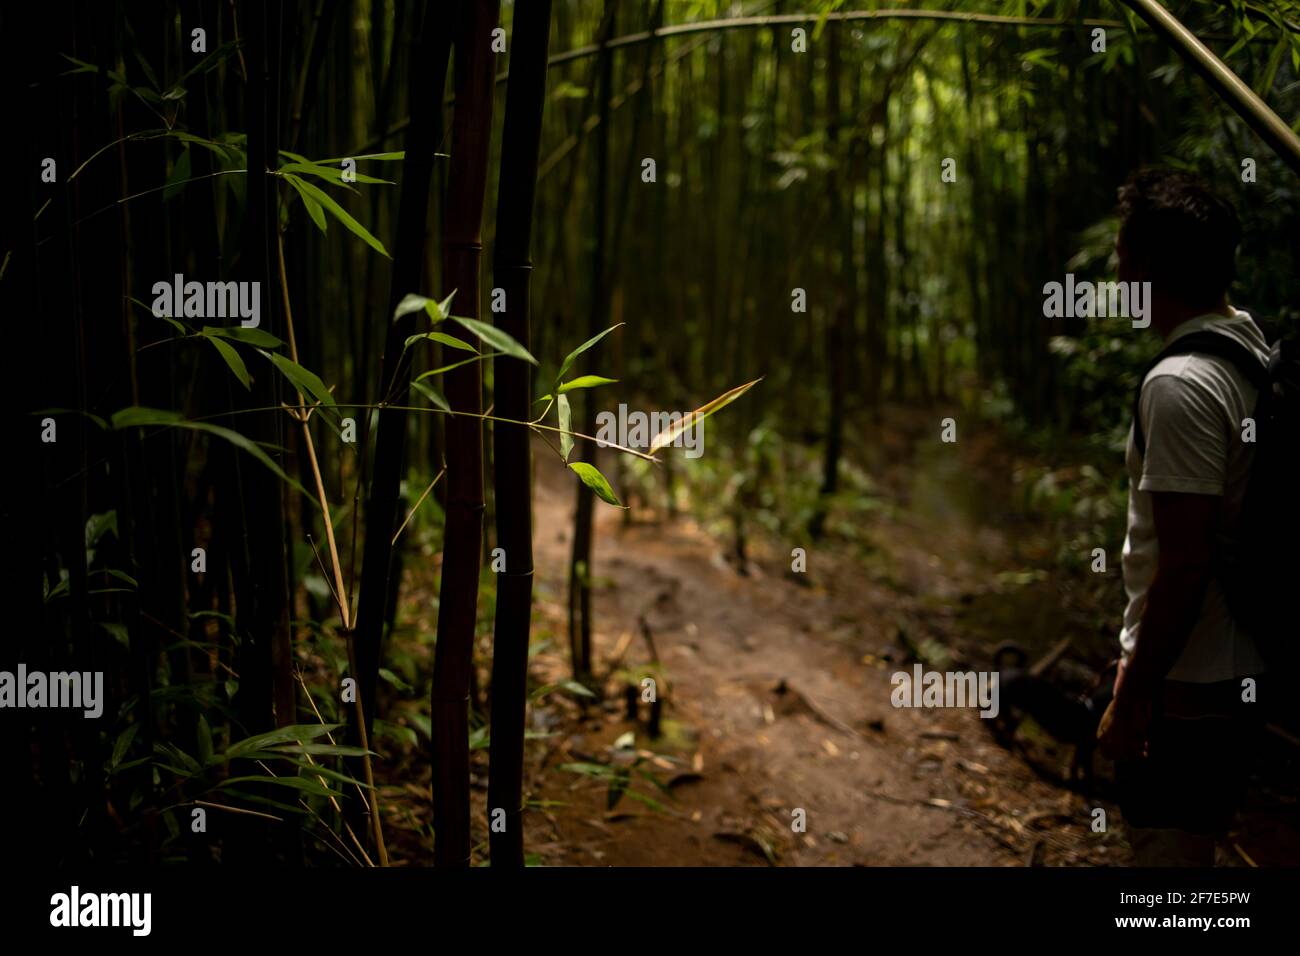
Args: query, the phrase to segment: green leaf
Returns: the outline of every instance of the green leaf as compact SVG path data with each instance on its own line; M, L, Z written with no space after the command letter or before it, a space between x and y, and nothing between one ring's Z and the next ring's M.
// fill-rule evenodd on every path
M392 321L396 322L401 317L423 309L429 314L431 319L436 323L448 317L451 300L455 295L457 290L453 290L445 299L440 302L424 296L412 293L406 294L395 308Z
M243 435L231 429L204 422L183 420L177 412L135 406L117 411L111 417L112 427L117 430L129 427L159 426L164 427L183 427L212 434L222 438L251 455L319 508L319 503L300 483L286 474L261 447Z
M472 357L433 369L424 372L417 376L414 382L419 382L425 379L451 370L465 365L474 362L489 358L496 352L488 355L478 354Z
M333 215L350 231L387 258L391 258L384 245L359 223L330 196L314 185L291 173L285 173L284 178L295 184L298 189L308 195Z
M309 395L325 406L335 406L336 402L328 389L317 375L278 353L258 350L276 366L295 387L299 391Z
M110 760L110 767L117 767L127 752L139 729L139 724L131 724L124 729L116 740Z
M251 390L251 379L244 361L233 347L226 342L217 337L211 336L204 333L204 337L213 345L239 381L247 390Z
M247 738L232 744L224 754L224 759L228 761L238 758L246 754L280 744L292 744L314 739L336 731L343 724L310 724L306 725L293 725Z
M127 296L128 300L145 310L152 317L159 318L173 326L177 331L183 335L190 335L190 331L183 323L172 317L164 316L155 316L151 306L132 296Z
M479 354L477 349L462 340L441 332L430 332L413 335L407 338L403 349L409 348L414 343L425 339L441 343L446 346Z
M572 762L559 765L558 769L604 780L626 776L617 769L603 764L587 762Z
M584 375L563 383L559 387L558 392L562 394L572 390L593 388L602 385L616 383L617 380L596 375Z
M181 415L177 412L137 406L133 406L118 411L110 416L111 427L115 430L136 426L165 425L178 425L182 420Z
M556 378L557 383L562 380L571 367L578 356L596 344L604 337L625 323L619 323L605 330L588 340L568 354L561 366Z
M125 582L133 587L138 588L138 581L133 577L125 572L117 569L107 568L103 568L91 573L104 573L118 580Z
M102 538L104 534L111 531L116 538L118 533L117 520L117 514L115 508L105 512L93 514L88 518L85 527L84 542L87 549L94 548Z
M1265 66L1263 73L1255 84L1255 93L1262 98L1267 98L1272 89L1277 71L1281 63L1284 54L1290 46L1290 37L1289 33L1284 33L1274 48Z
M291 176L284 177L299 195L309 216L322 233L327 233L327 222L321 205L301 187L300 181Z
M413 687L399 677L392 671L386 668L380 668L378 673L381 678L394 687L398 689L409 693L414 691Z
M470 318L452 315L450 318L472 332L481 340L502 353L528 362L535 365L540 364L525 348L506 332L488 323Z
M130 647L129 631L126 626L120 623L112 622L99 622L100 626L124 648L129 651Z
M185 184L192 177L190 153L189 149L185 148L174 165L171 173L168 177L163 192L163 200L168 201L181 192Z
M180 76L172 90L182 89L186 80L191 76L197 73L205 73L216 67L219 63L232 54L240 44L240 40L231 40L222 44Z
M412 386L437 407L449 412L450 406L446 399L436 390L422 381L417 380L412 382Z
M572 426L570 402L566 396L560 395L557 399L557 411L559 427L561 429L559 437L562 457L567 462L574 444L574 440L571 433Z
M304 754L346 757L358 757L374 753L361 747L356 746L332 744L292 744L280 745L270 748L274 753L283 754Z
M369 785L346 774L327 768L318 762L314 763L304 760L290 759L288 762L310 774L317 775L346 785L350 787L360 787L364 789L372 789ZM360 751L362 748L347 748Z
M313 795L327 797L335 797L343 795L318 781L307 777L293 776L250 775L229 778L221 782L213 789L224 790L232 786L243 783L256 783L286 787L305 792Z
M627 796L644 804L653 810L660 813L668 813L667 808L661 803L650 797L629 788L626 792Z
M304 815L309 811L302 807L289 804L259 795L248 793L242 790L234 788L230 788L223 791L229 796L245 802L274 808L286 813L297 815Z
M343 179L343 169L337 167L324 165L307 161L300 161L281 165L276 172L302 173L315 176L341 185L350 189L351 182ZM392 184L394 182L373 177L354 171L355 182L375 184Z
M260 329L240 326L224 326L218 327L204 326L200 333L207 336L217 336L230 339L261 348L273 348L281 346L283 342L276 337Z
M204 716L200 714L197 727L197 742L199 750L199 759L205 765L211 764L213 760L212 739L211 730Z
M569 466L592 491L603 500L612 505L619 507L623 507L613 491L609 483L597 468L585 462L570 462Z
M722 408L738 399L762 379L757 379L732 389L697 409L682 416L680 421L666 429L654 438L649 449L650 454L671 444L681 434Z
M202 772L202 766L190 756L170 743L155 741L154 746L154 752L170 758L175 763L180 765L179 776L192 776Z
M578 696L595 698L595 694L588 688L576 681L569 679L561 682L559 686Z
M366 154L348 157L335 157L319 160L320 164L341 162L344 159L364 160L387 161L399 161L403 160L405 155L404 151L393 151L389 152Z

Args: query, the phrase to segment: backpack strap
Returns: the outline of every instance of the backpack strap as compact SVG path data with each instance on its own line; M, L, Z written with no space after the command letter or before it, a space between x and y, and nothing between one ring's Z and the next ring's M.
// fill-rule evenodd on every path
M1142 387L1148 375L1160 361L1168 357L1185 354L1204 354L1221 358L1231 363L1264 395L1271 388L1269 370L1251 350L1229 335L1207 330L1203 330L1180 337L1160 351L1146 366L1139 377L1133 403L1133 423L1135 444L1140 454L1145 455L1146 446L1140 412L1140 404Z

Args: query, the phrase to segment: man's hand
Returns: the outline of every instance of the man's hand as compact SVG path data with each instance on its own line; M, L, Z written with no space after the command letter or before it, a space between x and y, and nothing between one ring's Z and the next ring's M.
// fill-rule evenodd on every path
M1115 697L1108 706L1098 726L1098 738L1103 754L1108 758L1115 761L1138 759L1147 755L1148 736L1151 720L1152 708L1150 700L1130 691Z

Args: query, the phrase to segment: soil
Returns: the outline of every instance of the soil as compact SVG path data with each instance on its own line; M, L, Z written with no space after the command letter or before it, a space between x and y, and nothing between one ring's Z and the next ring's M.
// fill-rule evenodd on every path
M525 815L527 853L533 865L670 865L913 866L1125 865L1131 858L1103 762L1089 786L1067 780L1071 751L1026 721L1009 747L999 742L976 710L892 707L890 676L921 657L961 669L988 669L994 644L1012 638L1040 657L1065 634L1091 664L1110 647L1093 615L1032 567L1050 567L1053 543L1044 524L1014 505L1014 454L990 429L941 445L937 420L897 412L880 427L870 468L886 506L876 510L853 544L750 538L746 563L737 568L731 548L684 515L669 520L642 507L630 514L599 504L593 570L594 654L605 697L590 700L561 689L534 701L528 765L531 810ZM539 445L535 493L536 611L531 678L539 686L568 680L566 593L575 481L554 455ZM390 781L382 790L395 861L428 859L428 764L408 768L419 783ZM1237 834L1220 851L1225 866L1269 861L1279 828L1274 820L1253 842ZM629 719L624 690L653 675L660 713L659 736L650 735L651 704L638 699L636 720ZM486 859L485 760L475 776L477 856ZM806 549L806 571L791 571L791 548Z

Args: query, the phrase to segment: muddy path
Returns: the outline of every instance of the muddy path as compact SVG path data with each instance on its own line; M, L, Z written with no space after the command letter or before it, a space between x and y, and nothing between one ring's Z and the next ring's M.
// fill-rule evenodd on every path
M1128 853L1114 826L1094 834L1092 810L1101 806L1113 821L1114 807L1053 783L1065 762L1055 750L1036 769L997 743L975 711L904 709L890 706L890 676L910 656L908 648L946 648L973 666L988 636L962 633L972 609L1001 596L1020 604L1014 636L1035 647L1060 630L1044 601L1007 598L1007 578L1024 573L1025 521L989 502L1009 494L997 449L977 438L943 446L920 435L924 421L887 425L896 447L882 447L882 493L891 500L870 521L868 559L833 544L767 541L753 547L745 575L723 560L724 547L687 518L627 526L616 509L599 508L594 566L595 654L607 675L607 701L582 710L532 767L536 812L529 815L528 845L548 864L1002 865L1123 862ZM536 508L539 610L563 645L565 582L573 506L572 481L545 456L539 460ZM656 654L663 724L659 739L648 735L649 704L631 722L619 688L628 678L639 680ZM564 656L538 655L546 681L564 679ZM789 549L807 547L807 573L790 573ZM610 809L611 773L616 792L625 780L630 789Z
M710 535L691 519L599 506L593 563L594 657L604 696L589 701L563 685L571 677L567 644L567 576L575 492L575 479L543 444L536 447L535 546L537 574L530 671L531 703L526 765L526 852L532 865L949 865L1124 865L1132 862L1106 766L1098 757L1093 785L1066 785L1072 751L1026 720L1007 747L975 710L892 707L890 675L922 658L930 670L988 670L998 642L1016 640L1038 659L1065 636L1072 641L1066 660L1095 666L1111 653L1112 631L1096 595L1054 568L1059 543L1043 519L1028 512L1014 474L1024 463L994 428L967 427L956 445L939 442L938 415L894 409L849 451L873 481L876 505L823 543L751 535L744 573L728 562L731 545ZM391 854L398 865L423 865L432 850L428 759L420 746L405 746L395 761L380 760L381 794ZM1293 789L1255 787L1245 824L1220 851L1220 865L1283 864L1300 852ZM412 658L412 671L427 673L431 646L410 637L434 628L438 556L426 545L433 562L409 562L397 642ZM487 860L487 749L474 749L471 778L477 862ZM633 719L624 692L649 677L656 682L660 724L652 734L652 705L638 700ZM410 723L427 705L418 691L389 712L395 723ZM490 610L481 606L479 660L490 661ZM793 547L807 550L806 572L791 572Z

